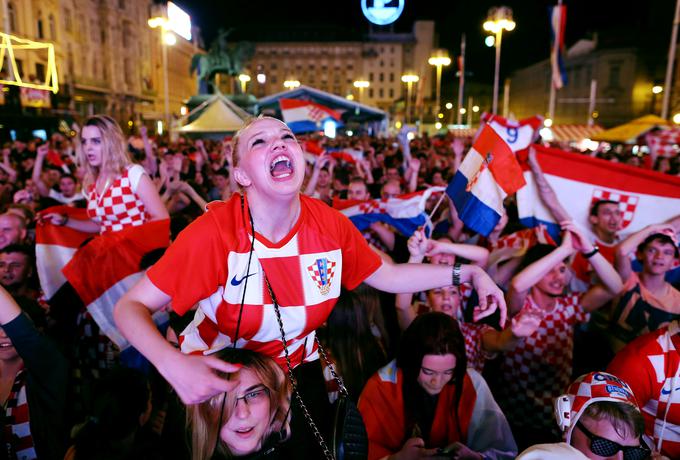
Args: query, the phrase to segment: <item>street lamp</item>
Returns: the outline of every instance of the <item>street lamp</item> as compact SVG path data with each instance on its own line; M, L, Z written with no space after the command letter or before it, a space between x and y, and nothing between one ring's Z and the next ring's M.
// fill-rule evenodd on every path
M250 75L244 74L240 74L238 77L239 80L241 85L241 91L244 95L246 93L247 85L247 84L251 79Z
M364 89L369 87L370 85L369 81L365 80L357 80L352 83L354 87L359 89L359 102L363 102L363 91Z
M413 83L419 82L419 77L414 74L408 73L401 76L401 81L407 84L407 94L405 111L407 116L405 117L406 123L410 123L410 113L412 94L412 87Z
M300 86L300 82L297 80L285 80L283 84L285 88L292 90Z
M163 70L164 90L164 117L166 126L169 127L170 121L169 98L168 68L167 47L176 44L177 38L169 29L169 22L167 18L162 16L149 18L148 25L153 29L159 28L161 35L162 57Z
M495 57L495 65L494 84L492 110L493 115L497 113L498 100L499 80L500 57L502 37L503 30L510 31L514 30L516 24L513 20L512 15L512 9L502 6L491 8L488 13L487 20L483 25L484 30L495 34L495 46L496 50Z
M428 63L436 67L436 113L439 113L440 109L441 79L442 66L447 66L451 64L451 60L448 53L445 49L435 49L432 56L428 59Z

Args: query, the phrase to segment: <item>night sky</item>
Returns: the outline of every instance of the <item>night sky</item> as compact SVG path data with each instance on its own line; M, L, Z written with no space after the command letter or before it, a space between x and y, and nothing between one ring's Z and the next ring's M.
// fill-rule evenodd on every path
M516 30L503 34L501 78L515 70L547 58L550 49L547 7L555 4L555 0L520 0L500 2L489 0L447 1L405 0L405 9L400 19L391 26L384 26L378 30L410 31L413 20L426 19L435 20L438 44L454 55L459 55L461 33L467 34L467 67L471 74L467 79L489 84L493 79L494 51L483 44L485 34L482 28L489 7L503 4L512 8L517 25ZM313 1L307 0L265 1L205 0L174 0L192 16L192 21L200 27L207 47L220 27L235 28L233 37L256 41L259 34L267 28L295 28L301 26L340 27L361 33L369 30L369 24L362 14L360 0ZM609 46L637 46L662 76L668 48L675 0L628 1L600 0L564 0L567 9L567 46L597 31L600 42ZM454 69L452 65L444 74L443 88L454 79Z

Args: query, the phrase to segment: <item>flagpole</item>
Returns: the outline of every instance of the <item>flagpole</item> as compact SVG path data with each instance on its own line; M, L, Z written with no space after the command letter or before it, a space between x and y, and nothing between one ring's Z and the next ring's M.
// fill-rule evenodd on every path
M663 93L662 113L660 117L667 119L668 117L673 71L676 46L678 31L678 24L680 21L680 0L676 0L676 7L673 22L672 31L667 64Z
M554 79L554 69L552 65L552 59L551 62L551 74L550 95L548 113L548 118L554 122L554 115L556 99L556 89ZM558 39L559 37L562 11L560 9L560 24L556 24L556 29L554 32L553 54L556 61L558 61L559 42ZM558 7L562 6L562 0L558 0ZM556 62L558 69L559 71L559 62ZM550 19L552 21L552 15Z
M462 124L462 115L461 110L463 106L463 93L464 89L465 69L466 35L462 33L461 42L461 57L460 70L458 93L457 116L457 124L460 125Z
M597 89L597 82L596 78L591 80L590 96L589 105L588 126L592 126L594 123L594 119L593 115L595 110L596 97Z

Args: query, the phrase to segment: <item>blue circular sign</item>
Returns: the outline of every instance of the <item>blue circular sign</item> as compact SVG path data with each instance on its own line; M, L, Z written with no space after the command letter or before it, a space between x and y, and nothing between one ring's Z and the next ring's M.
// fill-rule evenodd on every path
M371 22L377 25L385 25L390 24L397 20L403 11L405 0L361 0L362 11L367 19Z

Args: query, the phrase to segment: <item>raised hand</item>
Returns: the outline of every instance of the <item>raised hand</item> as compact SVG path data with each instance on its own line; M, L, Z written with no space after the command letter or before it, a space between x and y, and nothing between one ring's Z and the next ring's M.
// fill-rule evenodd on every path
M479 305L473 309L473 320L477 321L492 314L498 309L500 313L500 326L504 327L507 317L507 307L503 291L499 288L486 272L480 269L472 278L473 287L477 293L479 298Z

